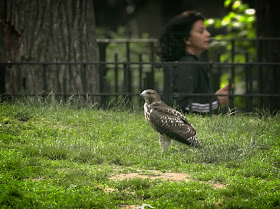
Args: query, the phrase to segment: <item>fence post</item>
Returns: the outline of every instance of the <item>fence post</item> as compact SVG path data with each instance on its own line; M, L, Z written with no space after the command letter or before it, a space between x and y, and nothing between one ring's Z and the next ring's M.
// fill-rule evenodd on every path
M139 61L139 90L142 91L143 91L143 87L142 83L143 79L143 66L142 61L143 63L142 54L140 54L138 55ZM139 104L142 104L142 100L143 101L139 96Z
M233 60L231 60L233 64L235 62L235 40L231 40L231 46L232 44L231 53L231 59ZM231 80L234 84L235 76L235 66L233 65L231 67Z
M216 80L216 86L215 84L216 89L220 89L221 80L222 68L220 64L217 66L217 74L216 78L217 82ZM219 64L221 61L221 52L218 52L218 59L217 57Z
M274 109L274 100L273 96L270 96L269 98L269 102L270 114L273 115ZM269 75L270 79L269 77L270 89L270 94L273 94L274 90L273 78L270 76Z
M246 65L246 74L245 72L246 78L246 94L252 94L253 87L253 83L252 78L253 80L252 71L252 66L250 65ZM248 108L246 108L248 112L252 112L253 108L252 107L252 102L253 98L254 97L250 96L246 98L246 107ZM249 56L247 52L245 55L246 64L247 63L249 62Z
M234 108L234 97L233 95L234 91L232 87L233 87L233 85L235 78L235 67L233 64L231 67L231 78L229 80L229 90L230 94L229 99L229 108L232 109ZM232 63L236 62L235 61L235 40L232 39L231 42L231 53Z
M131 90L132 89L131 86L132 86L131 83L131 79L130 62L130 43L128 40L126 43L126 50L127 54L126 55L127 63L125 67L124 68L124 81L125 79L127 83L126 84L126 92L124 93L132 93ZM131 99L130 96L126 96L128 97L128 102Z
M115 60L114 68L114 72L115 86L115 91L117 94L118 90L118 55L116 52L114 55L114 62Z
M258 67L258 92L259 94L263 94L264 90L264 86L263 71L263 67L264 66L260 65ZM257 39L256 43L258 55L257 53L257 60L258 62L262 62L263 60L262 61L263 55L262 57L263 49L263 41L261 39ZM259 97L258 104L259 102L258 107L261 108L264 103L265 99L263 97Z
M275 80L280 78L279 69L280 71L279 64L277 67L276 63L274 66L273 64L273 94L279 94L279 91L280 87L279 82L278 82ZM273 96L273 103L274 109L272 115L275 115L278 109L279 111L280 107L280 97ZM278 51L274 51L273 54L273 62L277 63L277 62L279 59L279 53Z
M270 83L270 93L273 94L277 94L278 89L277 87L278 83L274 81L278 78L277 71L277 65L273 65L272 71L272 75ZM277 107L277 97L273 96L272 96L270 98L270 114L273 115L276 113ZM273 61L277 62L277 55L279 55L275 52L273 52Z
M139 54L139 88L141 92L143 89L142 80L143 82L143 66L142 61L143 63L142 54Z
M64 72L63 83L63 99L66 104L67 100L67 94L66 96L67 92L67 79L68 81L71 74L71 66L67 66Z
M46 64L44 64L42 65L43 69L42 75L43 85L43 89L45 95L47 92L47 74L46 76L47 73L46 68Z
M82 84L83 92L85 95L84 94L84 99L87 103L88 86L87 77L87 66L86 64L82 64Z
M123 70L124 71L123 76L124 74L123 90L124 93L127 94L131 93L131 81L130 77L131 78L130 74L129 67L128 68L129 63L124 63ZM130 97L127 96L127 100L130 100Z
M249 65L249 70L248 68L249 72L249 94L252 94L253 92L253 72L252 65ZM251 95L249 98L249 109L251 113L253 110L253 98Z
M214 93L213 88L213 66L210 62L209 67L209 78L210 76L209 83L209 106L210 104L209 109L209 115L212 115L213 111L212 102L213 104L213 97Z
M103 93L104 93L104 90L105 86L104 81L106 73L106 64L105 66L106 56L106 51L107 43L104 43L100 42L99 44L98 42L99 50L99 61L104 63L101 63L99 67L99 78L100 92ZM106 98L103 96L101 96L101 106L103 106L106 102Z
M2 101L5 93L5 88L6 72L6 65L4 64L0 64L0 102Z
M155 62L154 57L154 44L152 41L150 44L151 55L150 62L152 63L151 66L151 72L150 76L152 77L150 77L151 81L150 83L152 90L154 87L154 67L155 69L154 64L154 60Z
M233 93L233 89L232 86L233 88L233 83L231 78L229 78L229 107L231 111L234 107L234 102Z

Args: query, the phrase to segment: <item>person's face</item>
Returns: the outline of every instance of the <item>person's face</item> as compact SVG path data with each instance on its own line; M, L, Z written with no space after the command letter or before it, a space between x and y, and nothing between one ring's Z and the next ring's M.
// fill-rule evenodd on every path
M195 22L190 32L190 37L186 40L185 41L186 47L186 51L192 54L199 56L201 53L209 48L210 40L210 33L208 32L204 23L203 20L199 20Z

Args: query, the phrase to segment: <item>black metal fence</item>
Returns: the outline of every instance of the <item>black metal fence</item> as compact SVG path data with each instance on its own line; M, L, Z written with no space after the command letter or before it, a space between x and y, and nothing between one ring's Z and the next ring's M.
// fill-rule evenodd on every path
M242 39L220 40L218 42L227 41L227 46L231 50L226 50L221 47L214 51L209 51L203 57L203 61L199 63L168 63L160 62L156 54L157 43L157 39L138 39L118 40L106 39L98 40L100 60L95 62L32 62L18 63L14 62L0 63L1 73L1 92L2 96L17 96L19 92L7 92L5 86L5 74L2 73L8 70L12 66L17 66L19 73L23 66L38 66L38 71L42 70L37 79L41 86L40 90L31 92L26 92L27 95L48 95L48 82L47 72L55 65L57 71L59 67L72 66L79 66L81 70L80 77L80 81L83 88L79 92L75 91L71 92L62 91L53 93L61 99L65 101L70 97L77 94L86 98L101 98L99 103L103 106L109 106L119 101L123 101L137 105L144 102L138 97L143 89L152 88L160 92L164 101L171 105L173 100L172 83L172 70L166 70L166 65L192 64L207 65L209 70L210 88L208 94L183 94L191 97L204 96L211 98L215 97L215 91L226 83L230 83L229 104L229 108L237 108L241 111L250 112L255 108L267 107L272 114L279 105L279 85L277 79L280 73L280 62L260 62L261 59L252 59L256 54L252 55L245 50L239 49L240 41L247 41L254 42L253 47L258 44L258 50L261 51L262 42L267 40L280 41L280 38L259 38L257 39ZM90 92L87 88L87 84L91 82L91 78L87 77L85 73L89 68L89 66L94 66L98 69L100 90L97 92ZM26 89L26 80L21 81L22 89ZM64 79L61 85L66 87L68 81ZM222 54L227 56L228 60L221 60ZM236 56L244 60L241 62L236 62ZM268 74L273 75L266 78L263 77ZM71 73L69 69L66 73Z

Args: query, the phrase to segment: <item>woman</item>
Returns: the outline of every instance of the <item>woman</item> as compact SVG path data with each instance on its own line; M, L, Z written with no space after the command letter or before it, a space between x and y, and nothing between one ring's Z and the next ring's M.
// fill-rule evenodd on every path
M171 19L160 38L160 56L162 61L167 62L173 61L186 62L193 62L191 63L199 62L199 57L201 53L209 48L210 40L210 34L207 30L204 24L204 18L200 13L193 11L187 11ZM206 94L209 93L209 82L208 73L203 64L177 64L172 74L173 81L172 84L173 93L202 93ZM216 96L209 100L209 96L205 97L192 97L179 95L174 97L176 103L183 112L190 112L207 113L218 109L219 105L228 103L228 96ZM229 86L227 85L215 93L221 95L224 94L228 94L229 90Z

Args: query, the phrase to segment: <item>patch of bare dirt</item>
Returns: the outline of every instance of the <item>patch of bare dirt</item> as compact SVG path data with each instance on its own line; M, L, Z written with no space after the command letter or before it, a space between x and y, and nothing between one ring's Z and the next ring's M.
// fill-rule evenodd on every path
M150 208L155 208L148 204L143 204L142 206L130 205L123 205L122 204L121 209L144 209L147 208L145 209Z
M135 209L136 207L136 205L122 205L121 208L124 209Z
M109 178L109 179L114 180L121 180L137 178L141 178L145 179L148 178L152 180L159 179L165 181L167 181L168 180L173 182L178 181L189 181L193 180L188 177L191 177L187 174L177 173L163 173L156 171L156 173L152 174L133 173L124 173L115 175Z
M195 181L211 185L213 188L218 189L222 189L226 187L224 184L215 184L207 182L201 181L196 180L191 178L189 174L179 173L175 173L171 172L169 173L165 173L160 171L154 170L147 170L143 171L127 173L121 173L110 177L109 179L114 180L119 180L121 181L126 179L141 178L146 179L148 178L152 180L159 179L163 181L169 181L173 182L186 181L184 182Z

